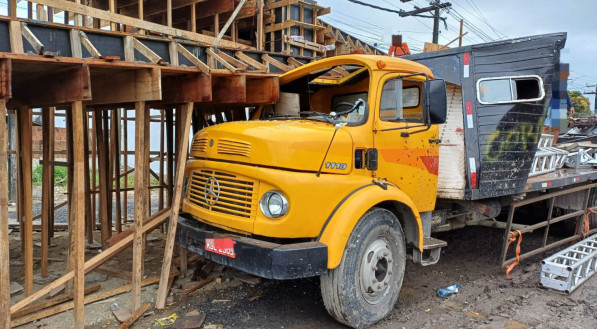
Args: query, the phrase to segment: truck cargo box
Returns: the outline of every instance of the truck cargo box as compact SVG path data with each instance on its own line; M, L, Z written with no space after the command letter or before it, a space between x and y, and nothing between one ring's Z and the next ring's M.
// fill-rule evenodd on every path
M510 195L523 192L526 184L552 94L552 82L560 61L560 51L564 46L567 33L555 33L462 47L434 52L411 55L404 57L424 64L434 72L435 77L446 79L448 94L448 118L446 124L440 126L440 154L438 198L465 200L475 200Z

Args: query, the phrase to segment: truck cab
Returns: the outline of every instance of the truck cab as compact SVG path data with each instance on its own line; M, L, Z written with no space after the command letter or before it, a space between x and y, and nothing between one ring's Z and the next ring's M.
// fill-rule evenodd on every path
M446 92L444 80L435 79L427 67L410 61L385 56L347 55L315 61L283 74L280 78L280 100L272 107L257 109L255 114L260 120L230 122L206 128L195 134L186 168L184 195L177 240L180 245L209 259L265 278L284 279L319 276L325 307L336 320L353 327L365 327L385 317L392 309L402 285L407 252L412 249L415 261L425 262L422 256L430 231L421 219L435 208L439 162L439 138L438 125L446 121ZM437 243L432 261L436 263L442 245Z

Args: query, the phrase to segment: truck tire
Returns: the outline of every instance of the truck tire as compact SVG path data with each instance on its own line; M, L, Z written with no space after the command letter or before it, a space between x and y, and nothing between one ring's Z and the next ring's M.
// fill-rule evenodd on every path
M374 208L362 216L348 239L340 265L320 277L322 297L326 308L330 315L340 322L354 328L365 328L387 316L392 310L400 292L404 275L406 256L406 250L403 231L395 215L386 209Z

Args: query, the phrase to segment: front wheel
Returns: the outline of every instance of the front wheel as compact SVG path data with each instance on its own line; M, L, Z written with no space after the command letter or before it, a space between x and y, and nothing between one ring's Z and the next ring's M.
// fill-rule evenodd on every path
M404 275L406 256L406 250L403 232L395 215L386 209L374 208L361 217L349 238L340 265L326 274L321 276L321 290L324 304L329 314L338 321L354 328L365 328L382 319L390 313L399 295Z

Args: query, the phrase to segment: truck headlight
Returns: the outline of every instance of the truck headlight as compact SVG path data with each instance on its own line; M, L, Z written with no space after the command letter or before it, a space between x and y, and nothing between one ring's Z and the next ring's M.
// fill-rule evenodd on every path
M288 201L284 195L277 191L270 191L265 193L262 197L260 201L260 206L262 213L266 216L270 218L278 218L286 214L288 210Z
M182 194L182 198L185 198L187 194L189 183L189 177L187 176L185 176L183 181Z

